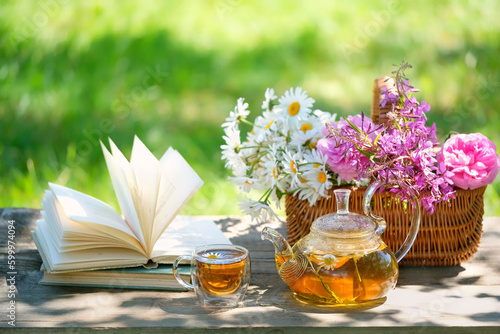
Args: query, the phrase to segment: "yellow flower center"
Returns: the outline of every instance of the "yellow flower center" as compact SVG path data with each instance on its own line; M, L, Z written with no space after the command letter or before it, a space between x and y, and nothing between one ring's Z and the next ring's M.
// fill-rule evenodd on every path
M301 130L305 133L310 130L312 129L312 125L308 123L307 123L303 125L302 124Z
M275 179L278 178L278 174L275 166L273 169L273 176Z
M274 120L271 120L269 124L265 127L265 130L268 130L271 126L273 124Z
M321 164L316 164L318 163L314 164L314 168L318 168L320 165Z
M330 266L335 264L334 262L334 258L330 257L325 257L324 259L324 263L326 266Z
M290 117L291 116L296 116L298 113L300 109L300 104L297 102L292 102L289 107L288 109Z
M308 182L305 178L301 177L300 179L301 183L307 183Z
M210 258L217 258L217 255L215 254L211 254L207 257Z
M319 182L324 183L326 180L326 174L324 172L320 172L318 175L318 178Z
M295 167L295 161L292 160L290 164L291 171L295 174L297 173L297 169Z

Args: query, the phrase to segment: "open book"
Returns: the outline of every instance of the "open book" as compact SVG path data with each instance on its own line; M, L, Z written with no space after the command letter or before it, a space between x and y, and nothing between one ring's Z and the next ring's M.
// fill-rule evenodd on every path
M196 173L177 151L171 148L158 161L139 139L135 136L130 163L110 139L111 153L101 144L111 179L123 217L107 204L86 194L58 185L50 183L42 202L42 219L37 222L37 227L32 234L45 266L47 272L55 272L140 266L149 263L171 263L178 255L187 254L198 244L213 243L230 243L213 222L185 217L178 217L174 226L168 228L181 209L200 187L203 183Z

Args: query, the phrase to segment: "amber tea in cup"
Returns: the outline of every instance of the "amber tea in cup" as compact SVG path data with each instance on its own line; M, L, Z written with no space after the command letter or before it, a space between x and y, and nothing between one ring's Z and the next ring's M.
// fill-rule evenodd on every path
M232 293L237 290L241 283L245 272L246 256L245 252L235 249L221 249L219 250L202 252L196 256L196 265L198 269L198 279L203 288L207 291L215 295L224 295Z
M243 298L248 286L250 275L250 260L248 250L240 246L230 245L207 245L194 250L192 256L180 256L174 263L173 267L175 276L179 283L185 287L194 290L199 299L203 305L211 307L236 307ZM183 260L191 260L191 271L192 285L185 282L177 273L177 269L178 263Z

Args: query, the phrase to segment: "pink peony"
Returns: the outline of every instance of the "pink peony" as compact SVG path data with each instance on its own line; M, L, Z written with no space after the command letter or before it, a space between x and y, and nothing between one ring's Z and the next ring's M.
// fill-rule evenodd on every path
M439 164L443 163L448 171L451 172L450 177L455 186L464 189L474 189L492 183L499 172L500 160L496 150L496 145L486 137L478 132L474 134L464 134L452 135L444 144L437 156Z
M357 178L359 173L355 159L348 159L345 153L340 150L336 145L334 140L329 138L323 138L318 140L317 145L317 150L328 157L327 164L331 170L338 174L341 179L346 181L350 181Z

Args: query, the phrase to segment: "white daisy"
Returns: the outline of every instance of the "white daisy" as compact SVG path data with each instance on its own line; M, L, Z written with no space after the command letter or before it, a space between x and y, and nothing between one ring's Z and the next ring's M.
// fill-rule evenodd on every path
M327 197L327 191L332 187L332 183L328 172L326 169L326 163L327 157L323 155L316 150L312 150L310 154L306 154L305 159L309 162L301 166L303 170L302 177L307 181L308 185L314 188L320 195L320 196Z
M250 141L249 142L248 138L246 143L240 147L239 154L246 163L251 162L257 156L259 151L261 148L257 143Z
M232 169L234 174L238 176L241 175L245 175L246 171L248 168L239 153L241 148L240 131L232 127L224 128L225 135L226 134L223 138L227 144L221 146L222 151L222 155L221 159L226 160L225 167Z
M291 137L290 144L294 146L304 147L310 150L315 149L318 139L323 138L323 136L318 128L310 128L309 130L303 131L299 131L293 132ZM310 123L304 123L304 125L310 125Z
M261 158L256 164L253 169L252 177L259 180L260 184L261 184L268 189L272 187L272 183L274 180L274 178L269 178L269 172L264 166L264 162Z
M265 184L269 184L272 188L278 183L280 175L281 169L277 159L275 158L276 154L272 152L262 157L262 164L265 181Z
M273 137L278 131L278 127L281 122L279 115L271 112L263 112L262 116L258 116L255 120L255 125L252 131L254 140L259 143L263 143L267 140L269 140L268 137Z
M305 91L303 91L301 87L297 87L294 92L292 87L279 99L279 105L282 113L285 114L288 120L288 128L293 130L298 128L299 120L306 119L311 110L312 105L313 107L314 99L308 97Z
M325 165L319 164L308 164L303 166L305 170L302 175L302 178L304 178L310 186L314 188L321 196L327 197L327 191L332 187L332 183L329 179L329 176L327 171Z
M273 202L278 210L281 210L281 206L280 199L277 194L277 190L278 189L274 188L271 193L271 198Z
M268 219L273 220L278 219L277 215L274 212L267 204L258 201L250 200L243 200L239 199L240 203L239 207L243 212L243 213L251 216L252 220L259 220L263 222L267 221Z
M282 150L284 149L284 146L279 143L274 143L270 145L269 146L269 152L274 159L274 160L278 160L277 161L282 159L283 154Z
M229 160L230 167L233 173L233 175L238 176L243 176L247 174L248 167L242 158L238 155L234 155L234 156L229 157L228 162Z
M281 149L284 149L287 145L287 139L284 135L274 133L270 133L265 139L262 145L266 145L270 147L270 146L275 145ZM278 157L280 157L281 152L278 152Z
M301 179L302 183L300 185L298 190L294 192L294 196L296 196L301 200L306 200L310 203L309 204L311 207L316 204L317 201L320 195L317 190L313 187L307 184L307 182L305 179Z
M270 111L273 109L272 101L276 99L277 97L275 94L274 89L270 88L267 88L265 94L265 100L264 100L262 105L262 109Z
M222 152L222 159L225 159L226 167L232 169L233 176L228 178L244 192L251 192L251 190L266 191L263 202L253 201L242 204L242 208L254 218L264 215L264 219L275 214L268 204L275 202L279 208L281 194L293 191L301 200L308 200L310 205L314 205L321 196L327 197L326 192L331 186L331 178L327 173L326 164L326 158L318 153L315 148L318 139L324 137L322 130L325 124L333 122L336 115L318 110L311 112L314 101L300 87L288 89L278 100L273 89L269 87L265 93L265 98L262 104L263 113L255 118L252 131L246 134L245 141L241 141L238 127L241 122L245 123L249 114L248 105L243 98L238 99L235 108L222 126L225 130L224 140L225 144L221 146Z
M291 187L294 188L300 183L299 174L299 165L302 159L302 151L295 152L291 152L287 149L285 149L283 164L283 171L287 173L291 176Z
M215 252L206 252L202 254L202 257L210 259L217 259L222 258L225 256L221 253Z
M276 188L278 188L281 193L284 193L289 191L291 187L292 178L291 175L285 174L282 173L279 178L277 183ZM276 199L279 197L275 196L274 198ZM273 192L272 195L275 195ZM276 205L279 206L279 204Z
M317 257L320 259L319 264L320 268L323 268L327 270L332 270L336 267L339 262L339 261L334 255L330 254L326 254L326 255Z
M237 155L240 150L241 146L240 135L240 131L232 127L224 128L225 135L223 138L226 144L220 146L222 151L222 159L227 159L231 158L235 155ZM228 161L226 161L226 168L228 168Z
M265 135L257 128L253 127L255 128L251 131L247 133L247 136L246 141L247 139L248 146L262 146L262 143Z
M241 123L241 120L246 119L250 112L251 111L247 110L248 107L248 103L244 103L244 98L240 98L237 100L237 104L235 107L234 111L235 112L231 111L229 116L225 120L226 122L221 125L223 128L230 127L237 127L238 124Z
M307 134L306 133L311 131L318 130L314 128L314 123L310 119L309 117L304 120L301 120L299 123L299 130L301 130L296 132Z
M225 128L224 131L225 135L223 136L224 142L225 140L226 145L221 145L221 149L224 151L228 151L229 150L238 153L241 147L240 131L238 129L231 127L227 128Z
M320 124L321 123L323 127L325 124L329 124L335 122L336 120L336 114L332 114L328 112L322 111L318 109L317 109L313 111L313 115L317 117L316 118Z
M315 149L313 149L308 153L304 153L304 159L308 162L314 162L323 165L325 165L328 159L328 157Z
M229 180L237 185L244 192L248 192L253 189L255 190L262 191L266 189L259 181L258 179L246 176L237 176L235 177L229 177Z

